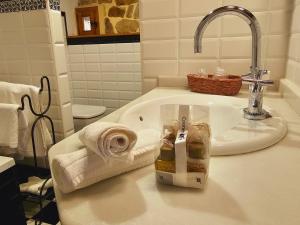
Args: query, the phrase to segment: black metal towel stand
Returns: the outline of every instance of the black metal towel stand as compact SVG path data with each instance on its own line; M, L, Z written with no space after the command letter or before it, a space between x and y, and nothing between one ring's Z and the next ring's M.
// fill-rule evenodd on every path
M51 103L51 95L50 82L48 77L46 76L42 76L40 80L40 87L39 94L41 94L44 90L44 82L46 82L48 94L48 99L47 104L44 110L41 110L41 112L37 112L35 108L33 107L31 97L28 95L23 95L21 99L21 107L17 110L21 110L21 111L25 109L25 99L29 100L28 101L30 110L32 114L36 116L36 118L33 123L31 130L31 138L33 151L34 161L34 167L37 175L39 176L37 157L36 150L35 131L37 123L41 120L44 119L49 121L51 127L52 141L53 146L56 142L54 126L52 119L47 115L46 115L49 110ZM40 208L41 211L43 208L43 191L46 184L51 178L51 175L49 175L44 182L39 193L38 199ZM35 225L43 223L42 222L42 221L35 220ZM48 160L48 153L46 157Z

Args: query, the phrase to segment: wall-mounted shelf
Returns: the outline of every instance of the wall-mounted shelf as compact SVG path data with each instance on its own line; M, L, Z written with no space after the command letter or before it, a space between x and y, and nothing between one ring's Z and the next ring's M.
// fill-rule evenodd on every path
M67 39L67 44L70 45L74 45L93 44L100 44L119 43L127 43L140 42L140 34L138 33L134 33L132 34L125 34L105 35L100 35L94 36L96 35L84 36L69 36Z

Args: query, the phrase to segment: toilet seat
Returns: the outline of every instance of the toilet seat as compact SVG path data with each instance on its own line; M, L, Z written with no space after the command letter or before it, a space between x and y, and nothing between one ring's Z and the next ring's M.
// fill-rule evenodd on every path
M106 109L106 107L102 106L84 105L77 104L73 104L72 106L73 118L78 119L89 119L97 117L105 113Z

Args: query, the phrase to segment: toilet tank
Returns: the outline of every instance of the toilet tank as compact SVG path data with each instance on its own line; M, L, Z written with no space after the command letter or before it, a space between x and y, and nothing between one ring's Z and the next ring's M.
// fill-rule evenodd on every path
M106 107L102 106L87 105L73 104L72 107L73 116L75 132L79 131L80 130L84 127L98 120L102 117L106 110Z

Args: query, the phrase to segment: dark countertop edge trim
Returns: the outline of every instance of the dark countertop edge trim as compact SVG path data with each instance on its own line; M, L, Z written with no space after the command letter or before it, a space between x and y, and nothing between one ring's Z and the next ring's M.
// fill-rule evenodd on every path
M76 38L72 37L73 38L67 38L67 44L70 45L79 45L98 44L103 44L122 43L129 43L140 42L140 35L122 35L120 36L107 36L89 37L80 37Z

